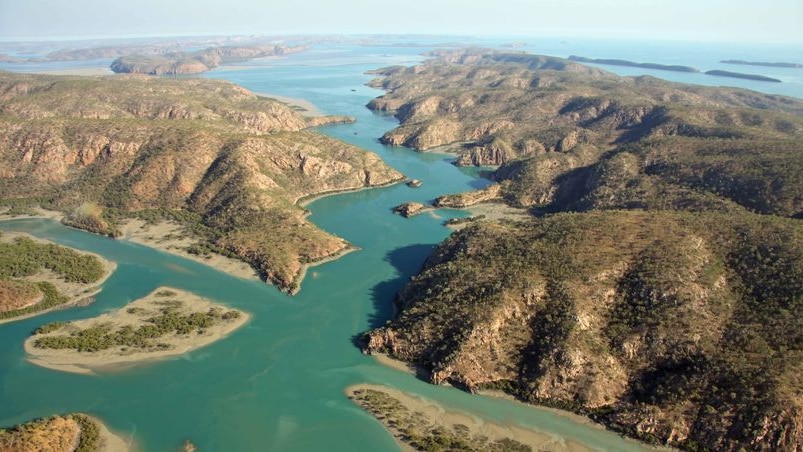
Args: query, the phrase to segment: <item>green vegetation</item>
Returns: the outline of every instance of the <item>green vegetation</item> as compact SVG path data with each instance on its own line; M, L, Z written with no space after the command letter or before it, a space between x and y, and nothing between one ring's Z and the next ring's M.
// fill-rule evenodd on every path
M61 451L94 452L100 450L101 446L100 428L92 418L83 414L75 413L38 419L6 429L0 429L0 450L31 452L44 450L53 451Z
M91 283L100 279L104 274L103 266L96 257L80 253L65 247L53 244L42 244L25 237L17 237L10 243L0 242L0 278L16 278L34 275L43 269L50 270L62 276L67 282L84 283Z
M441 427L430 420L422 413L409 410L398 400L391 395L382 391L371 389L357 389L349 396L352 400L375 417L392 432L395 437L416 450L433 452L442 451L531 451L531 447L509 438L494 441L479 435L471 436L467 426L459 424L455 424L448 428Z
M160 303L163 307L158 315L144 319L145 324L135 328L129 325L114 329L111 325L103 323L87 328L69 332L69 335L51 335L39 338L34 341L34 347L46 349L70 349L82 352L93 352L114 347L132 347L142 349L152 349L166 346L158 341L161 337L172 334L186 335L196 332L200 335L206 329L223 320L237 319L241 314L237 311L223 312L219 309L213 308L205 312L197 312L183 315L178 312L182 301L175 299L170 299ZM48 324L33 333L37 335L51 333L65 328L69 329L69 324L56 325ZM136 312L141 316L147 312Z

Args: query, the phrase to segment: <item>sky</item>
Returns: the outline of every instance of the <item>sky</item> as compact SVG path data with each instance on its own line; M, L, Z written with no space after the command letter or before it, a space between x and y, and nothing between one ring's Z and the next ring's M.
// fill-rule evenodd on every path
M0 0L0 40L151 36L170 36L214 34L279 34L334 33L353 34L378 33L450 34L480 36L559 36L727 42L782 42L803 44L803 0L404 0L398 1L374 0Z

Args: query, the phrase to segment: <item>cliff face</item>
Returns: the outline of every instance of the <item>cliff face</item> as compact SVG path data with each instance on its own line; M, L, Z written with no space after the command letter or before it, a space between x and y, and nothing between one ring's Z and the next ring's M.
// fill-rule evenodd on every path
M367 333L364 348L428 367L433 383L449 382L469 390L502 389L524 400L572 409L587 414L628 435L691 448L696 445L717 450L760 449L799 450L803 444L800 367L803 356L803 302L803 226L796 220L741 214L619 211L558 215L521 224L478 224L455 234L435 251L422 270L398 295L399 316L386 326Z
M242 47L234 46L213 47L194 52L176 52L160 54L134 54L122 56L113 61L110 67L113 72L154 75L178 75L202 73L215 68L222 64L238 62L258 58L296 53L304 50L304 46L286 46L259 45Z
M0 198L5 202L38 204L68 212L71 224L102 233L114 233L114 224L122 217L143 216L183 222L199 240L198 252L215 251L232 255L250 263L269 281L285 289L293 288L301 265L336 254L348 246L344 241L323 232L304 220L305 211L294 204L301 198L334 190L345 190L385 184L401 178L400 174L385 165L377 156L305 129L309 122L282 104L258 97L231 83L206 80L169 80L134 77L84 78L0 74L0 173Z

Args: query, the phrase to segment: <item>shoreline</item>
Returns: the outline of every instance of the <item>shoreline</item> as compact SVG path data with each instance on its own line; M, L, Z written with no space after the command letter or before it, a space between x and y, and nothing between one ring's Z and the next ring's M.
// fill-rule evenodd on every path
M323 264L335 261L348 254L361 250L361 248L349 245L347 247L331 255L310 263L302 264L298 272L294 281L296 284L296 289L289 292L289 295L296 295L302 290L302 284L306 277L310 269Z
M52 284L64 295L70 297L69 301L46 309L10 318L0 319L0 325L16 321L27 319L62 309L89 304L94 296L102 291L102 286L112 275L116 270L118 264L103 257L98 254L58 244L58 243L36 237L24 232L8 231L3 231L1 241L12 240L16 237L24 237L41 244L54 244L70 249L83 255L94 256L101 264L105 274L98 280L89 284L71 283L64 281L61 277L49 270L40 270L37 274L18 279L37 282L45 281Z
M127 439L123 435L112 430L99 418L91 415L85 414L91 421L95 423L98 428L100 442L98 450L102 452L120 452L137 450L136 449L133 435L128 435Z
M535 450L559 450L576 452L593 450L586 445L529 427L513 423L499 423L469 413L454 409L449 409L431 400L387 386L372 384L356 384L345 388L344 392L354 403L373 417L394 437L404 450L415 450L402 440L408 435L399 429L400 425L389 421L390 416L376 416L354 398L356 391L377 391L396 400L410 412L413 419L420 422L421 417L433 428L448 431L454 431L455 435L463 439L483 437L492 441L513 440L531 447ZM455 426L460 426L459 434Z
M25 340L24 347L27 361L38 366L60 371L84 374L94 374L118 370L180 356L223 339L236 330L247 324L251 317L249 313L237 310L241 314L238 318L227 320L223 319L199 333L193 332L183 335L171 332L155 339L161 344L166 344L172 348L158 348L146 350L132 350L124 346L115 346L108 349L92 352L81 352L71 349L44 349L35 347L34 342L39 338L64 335L64 329L83 329L108 322L117 327L130 326L134 328L148 323L139 316L146 316L159 311L161 298L159 292L168 291L181 300L180 313L205 312L214 307L229 310L227 306L216 303L193 293L161 285L145 297L135 300L116 310L91 318L74 321L52 332L31 336Z
M250 91L254 94L260 97L271 99L287 105L289 106L303 116L308 117L323 117L327 115L320 110L316 105L311 102L304 99L285 96L259 91Z
M608 429L603 425L585 416L569 411L541 405L530 404L523 402L508 394L498 390L481 390L472 395L505 400L511 402L521 405L530 409L544 410L556 415L587 426L601 430L619 434L618 432ZM406 363L407 362L393 358L384 353L373 353L370 355L380 365L418 377L430 374L426 369ZM447 383L440 386L451 386ZM634 442L639 440L632 439Z

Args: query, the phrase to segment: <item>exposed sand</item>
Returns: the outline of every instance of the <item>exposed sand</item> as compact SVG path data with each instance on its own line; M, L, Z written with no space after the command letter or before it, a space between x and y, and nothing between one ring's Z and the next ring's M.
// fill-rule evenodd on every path
M349 253L360 250L358 247L349 246L339 252L327 257L311 263L302 264L295 279L296 285L296 289L290 292L290 295L295 295L299 293L302 288L302 284L311 268L330 262L334 261Z
M275 94L260 92L252 92L255 94L262 97L273 99L275 100L293 107L299 108L298 112L304 116L315 117L325 116L325 114L312 103L304 99L277 95Z
M103 267L104 273L100 280L87 284L67 282L58 274L50 270L44 269L33 275L18 279L36 282L48 282L54 285L59 292L69 297L69 301L51 308L25 315L6 319L0 319L0 324L25 319L63 308L83 304L90 301L92 297L100 292L102 284L110 277L117 267L116 263L108 260L97 254L75 249L72 249L80 254L91 255L97 258ZM1 242L9 242L18 237L26 237L38 243L49 244L55 243L35 237L26 233L5 231L0 238Z
M39 207L35 207L30 209L34 214L12 215L7 214L8 208L0 208L0 221L4 221L8 220L17 219L40 218L49 219L56 221L61 221L64 216L62 212L47 210Z
M536 451L546 450L551 451L590 451L591 449L581 444L574 442L543 432L516 425L504 425L484 420L471 414L453 410L448 410L432 401L385 386L363 384L346 387L346 394L351 397L355 391L369 389L384 393L397 400L412 413L420 413L431 424L450 431L455 424L467 426L470 437L484 436L493 441L509 438L532 447ZM388 430L399 440L398 432L394 428L383 423ZM408 446L402 443L405 450L413 450Z
M258 274L248 263L213 253L207 256L196 255L187 252L186 248L199 240L184 234L182 226L175 223L166 221L151 225L142 220L130 219L121 224L123 235L122 239L160 250L172 254L204 264L233 276L245 279L260 279Z
M117 310L94 318L75 321L53 332L47 334L32 336L26 340L24 345L29 361L37 365L61 371L88 374L105 371L111 371L149 361L158 360L181 355L219 340L241 327L249 320L250 316L240 310L240 318L219 321L201 334L194 332L184 335L168 334L158 338L156 342L170 345L165 349L143 350L135 348L115 347L95 352L81 352L65 349L43 349L34 347L34 341L40 337L65 335L69 332L105 323L111 324L114 330L128 324L135 328L147 323L146 319L158 313L162 307L159 303L165 300L179 299L182 303L178 311L182 316L194 312L207 312L212 306L228 310L225 306L214 304L210 301L191 293L168 287L160 287L144 298L136 300ZM161 297L156 294L161 291L171 291L176 293L168 297ZM139 312L128 312L132 308L140 308L144 310Z
M99 452L127 452L135 449L134 442L132 437L125 438L121 435L112 431L99 419L95 417L87 415L98 427L100 438L100 443Z

